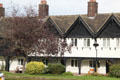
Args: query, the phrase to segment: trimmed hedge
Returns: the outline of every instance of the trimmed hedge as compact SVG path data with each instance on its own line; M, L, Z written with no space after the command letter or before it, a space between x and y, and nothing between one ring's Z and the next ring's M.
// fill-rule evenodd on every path
M26 66L26 71L25 72L29 74L39 74L43 73L44 69L45 69L45 65L41 62L33 61L35 62L29 62Z
M46 73L57 74L61 74L65 72L65 66L61 64L48 64L47 70L48 72Z
M110 65L110 70L109 75L113 77L120 77L120 64L115 64L111 66Z

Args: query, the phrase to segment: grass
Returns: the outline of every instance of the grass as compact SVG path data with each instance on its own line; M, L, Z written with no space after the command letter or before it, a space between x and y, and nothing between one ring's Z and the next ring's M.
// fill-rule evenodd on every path
M120 80L120 78L116 78L104 76L93 76L89 75L81 76L71 76L65 75L67 76L63 75L60 75L46 74L35 75L23 74L19 74L7 72L3 72L5 75L6 80Z

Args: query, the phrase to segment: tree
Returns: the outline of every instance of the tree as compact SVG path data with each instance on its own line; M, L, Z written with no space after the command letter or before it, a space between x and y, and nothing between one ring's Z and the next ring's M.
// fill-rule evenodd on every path
M25 53L26 57L26 60L28 55L41 55L41 54L46 56L56 55L54 56L60 55L60 56L64 55L65 50L66 51L70 51L71 46L72 45L68 46L65 39L61 36L59 34L52 25L46 23L45 19L39 19L39 17L37 17L35 11L34 13L34 9L30 8L31 9L25 9L26 15L21 14L21 15L18 16L16 15L18 11L14 9L12 17L7 18L3 19L3 25L5 29L5 37L8 42L10 42L8 49L6 49L7 52L12 54L13 52L17 51L19 54L24 53ZM6 54L7 56L7 53L3 53ZM25 63L24 64L25 66Z

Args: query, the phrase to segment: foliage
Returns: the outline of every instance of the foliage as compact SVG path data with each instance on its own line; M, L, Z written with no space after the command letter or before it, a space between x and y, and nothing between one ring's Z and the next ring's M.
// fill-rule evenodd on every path
M65 72L65 66L61 64L48 64L48 65L47 69L48 73L55 74L63 74L61 73Z
M115 65L111 65L110 68L109 76L116 77L120 77L120 64L113 64Z
M5 65L3 63L1 66L1 71L4 71L5 69Z
M69 72L65 72L61 75L64 75L73 76L73 73Z
M42 62L38 62L34 61L35 62L29 62L26 66L26 73L31 74L38 74L42 73L45 67L45 66Z
M3 49L6 51L6 56L4 57L8 57L6 59L6 65L7 69L9 69L10 58L14 56L11 56L7 55L10 53L13 54L11 53L21 54L25 53L26 58L29 54L36 53L32 55L41 54L46 55L48 56L53 55L57 56L59 51L60 55L64 55L65 50L70 52L71 48L72 47L67 45L65 40L59 38L61 37L53 26L54 25L50 24L49 25L44 22L44 20L38 18L35 11L35 9L31 8L33 7L27 8L26 7L24 11L21 11L25 13L19 13L21 9L14 7L12 12L12 16L5 18L4 17L1 21L2 24L0 24L3 28L4 29L3 32L4 35L3 36L8 40L6 41L7 46L9 41L9 47L8 45L7 49ZM23 73L25 68L25 63L23 66ZM18 54L17 56L19 56ZM6 70L8 71L10 70Z

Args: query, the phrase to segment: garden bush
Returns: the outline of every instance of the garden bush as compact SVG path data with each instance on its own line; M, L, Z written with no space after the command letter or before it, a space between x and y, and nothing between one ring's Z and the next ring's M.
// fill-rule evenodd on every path
M45 70L45 66L42 62L38 62L34 61L35 62L29 62L26 66L26 71L25 72L29 74L39 74L43 73L44 68Z
M48 65L47 69L48 73L55 74L61 74L65 72L65 66L61 64L48 64Z
M65 72L61 75L73 76L73 73L69 72Z
M120 64L115 64L111 66L110 65L110 69L109 76L116 77L120 77Z

